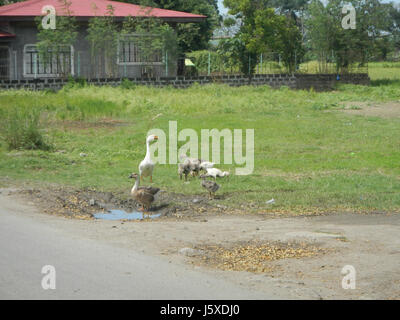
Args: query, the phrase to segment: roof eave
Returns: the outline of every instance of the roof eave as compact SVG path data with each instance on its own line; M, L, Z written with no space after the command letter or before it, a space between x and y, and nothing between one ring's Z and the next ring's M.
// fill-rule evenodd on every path
M161 17L160 19L167 22L186 23L196 23L204 21L207 17L203 16L198 16L200 17ZM15 21L33 21L35 20L37 16L1 16L3 22L4 21L8 21L6 22ZM92 18L94 17L92 16L75 16L75 18L79 21L87 21ZM121 21L127 17L118 17L118 16L114 18L117 21Z

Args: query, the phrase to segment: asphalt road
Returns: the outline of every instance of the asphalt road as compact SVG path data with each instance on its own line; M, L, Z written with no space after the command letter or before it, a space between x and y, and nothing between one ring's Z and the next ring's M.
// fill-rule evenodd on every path
M23 211L27 209L16 205L12 200L0 195L0 299L248 299L255 298L268 299L277 297L263 293L251 291L231 283L180 265L170 263L166 260L124 248L120 248L89 239L78 232L72 235L59 228L54 228L49 224L43 222L45 218L38 219ZM43 290L41 283L44 276L41 272L44 265L53 265L56 271L56 289Z

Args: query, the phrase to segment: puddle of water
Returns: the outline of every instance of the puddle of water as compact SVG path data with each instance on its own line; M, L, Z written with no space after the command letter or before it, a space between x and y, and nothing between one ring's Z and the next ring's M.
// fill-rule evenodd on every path
M128 213L122 210L111 210L107 212L109 213L100 213L94 214L94 217L98 219L109 220L143 220L144 216L142 212L136 212ZM155 219L161 216L161 214L147 215L146 213L145 218Z

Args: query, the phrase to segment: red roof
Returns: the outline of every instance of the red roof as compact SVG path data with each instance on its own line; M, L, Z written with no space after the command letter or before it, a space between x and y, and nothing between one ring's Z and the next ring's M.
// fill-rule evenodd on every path
M16 36L15 34L7 33L9 32L0 31L0 38L7 38L16 37Z
M108 5L112 5L114 9L114 17L121 18L129 16L152 16L167 20L173 20L185 22L192 22L201 21L206 18L206 16L200 15L177 11L163 9L146 7L146 8L139 5L106 0L69 0L71 3L70 9L72 13L72 16L86 18L97 16L102 16L106 14ZM65 13L59 0L30 0L26 1L20 2L3 6L0 7L0 17L7 17L11 18L16 17L34 17L43 15L42 12L42 8L47 5L53 6L56 10L56 14L61 16L66 14Z

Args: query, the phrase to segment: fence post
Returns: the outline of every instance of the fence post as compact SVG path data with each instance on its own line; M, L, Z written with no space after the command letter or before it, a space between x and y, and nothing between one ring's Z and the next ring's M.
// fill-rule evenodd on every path
M77 55L77 61L78 67L77 74L79 78L80 76L80 53L78 50Z
M211 71L211 54L212 53L208 52L208 76L210 75Z
M166 77L168 77L168 52L166 49L165 56L165 67Z
M250 79L251 65L251 57L249 53L248 69L248 74Z
M261 67L260 65L261 69L261 73L263 73L263 54L262 53L260 57L260 61Z
M296 51L294 52L295 56L295 71L294 69L295 73L297 69L297 55Z
M124 73L124 78L128 77L127 76L127 68L126 61L123 65Z
M37 76L37 54L35 54L33 55L34 61L33 61L34 63L34 77L36 80Z

